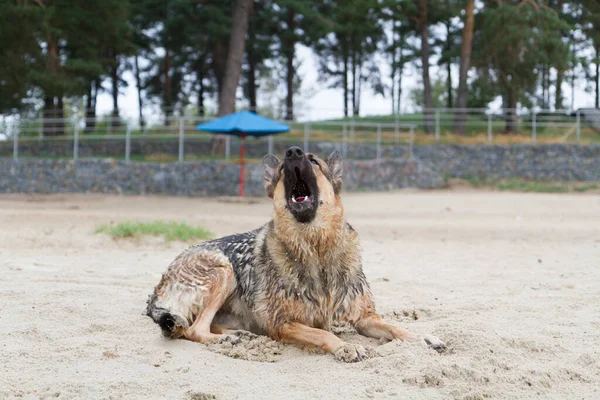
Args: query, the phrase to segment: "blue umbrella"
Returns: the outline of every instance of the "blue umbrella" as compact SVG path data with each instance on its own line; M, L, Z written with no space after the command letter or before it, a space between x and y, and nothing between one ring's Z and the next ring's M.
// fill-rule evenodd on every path
M244 196L244 175L245 153L245 137L248 135L257 137L286 132L290 130L289 126L248 111L241 111L196 126L198 130L214 133L219 133L232 135L241 137L240 160L240 197Z

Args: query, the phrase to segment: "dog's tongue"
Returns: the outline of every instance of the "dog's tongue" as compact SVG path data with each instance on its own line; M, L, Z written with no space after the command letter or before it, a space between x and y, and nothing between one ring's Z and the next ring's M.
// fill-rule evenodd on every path
M303 202L306 198L306 196L299 196L301 197L297 197L295 198L296 202Z

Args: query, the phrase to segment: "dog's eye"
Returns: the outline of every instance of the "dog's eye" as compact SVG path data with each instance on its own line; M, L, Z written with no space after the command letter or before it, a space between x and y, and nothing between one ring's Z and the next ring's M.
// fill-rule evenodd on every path
M311 158L310 161L312 163L316 165L319 165L317 161L316 160Z

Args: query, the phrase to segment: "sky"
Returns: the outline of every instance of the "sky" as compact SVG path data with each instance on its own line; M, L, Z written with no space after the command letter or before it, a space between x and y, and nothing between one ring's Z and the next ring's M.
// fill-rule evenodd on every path
M311 49L298 45L297 52L300 67L297 72L302 77L302 83L299 95L295 97L295 112L300 120L306 119L315 120L334 118L339 118L343 116L343 98L341 89L331 89L324 83L318 81L319 76L317 59ZM385 115L392 113L391 98L375 94L366 86L361 93L361 115ZM138 114L137 93L133 77L130 72L126 72L123 77L128 83L127 87L121 89L119 103L121 115L135 122ZM419 78L420 72L411 66L405 73L403 80L403 111L412 111L408 99L408 92L421 84ZM575 97L575 108L594 106L594 95L585 91L586 82L580 81L576 84ZM98 115L108 114L112 109L112 99L110 93L104 92L98 95L97 104ZM390 84L388 63L381 58L380 68L384 77L384 82ZM158 121L160 117L157 109L153 110L147 109L144 116L151 121ZM565 83L563 89L565 100L565 106L570 106L571 92L570 85ZM259 107L264 106L271 100L259 93L258 103ZM433 80L440 73L437 67L433 66L430 73ZM452 73L454 82L458 82L458 72L456 64ZM212 107L216 107L215 101L211 100L207 103ZM491 106L499 108L502 104L498 101ZM281 94L285 95L282 87Z

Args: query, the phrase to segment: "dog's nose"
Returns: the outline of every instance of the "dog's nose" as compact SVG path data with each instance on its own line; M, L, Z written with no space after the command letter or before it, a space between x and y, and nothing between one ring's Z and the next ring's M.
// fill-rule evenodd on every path
M296 146L291 146L293 147L288 148L285 155L285 158L290 160L294 160L299 159L304 156L304 153L301 148L300 148Z

